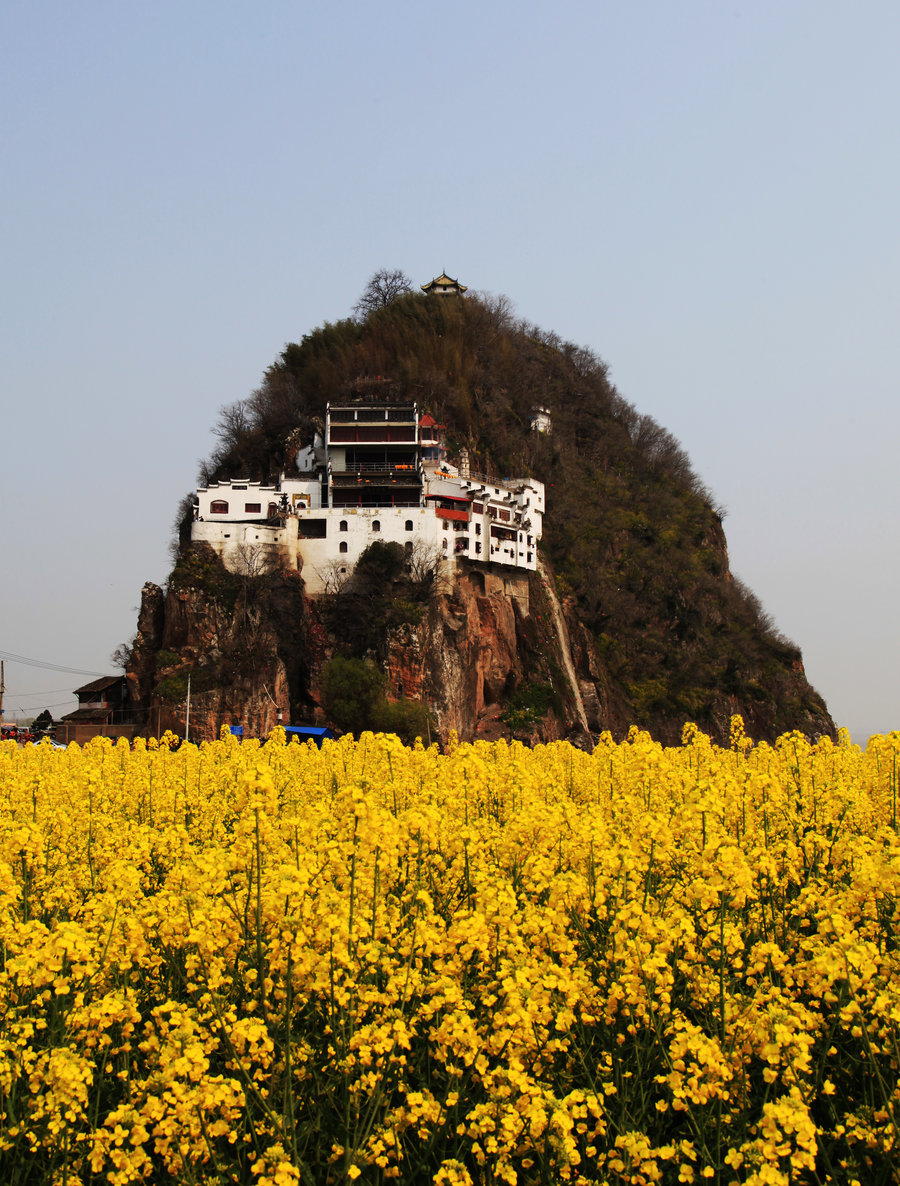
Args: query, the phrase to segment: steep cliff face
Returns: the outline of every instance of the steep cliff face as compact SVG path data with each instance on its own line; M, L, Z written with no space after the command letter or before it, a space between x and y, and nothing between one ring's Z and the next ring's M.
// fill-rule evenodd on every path
M293 597L290 607L298 617L288 622L283 585L303 587L293 573L257 577L251 596L237 597L217 559L204 555L203 562L183 565L198 583L171 582L165 593L153 584L144 585L139 623L128 674L134 699L146 704L149 731L184 731L189 672L191 674L190 731L195 740L216 737L222 725L243 724L251 735L264 735L280 720L323 720L322 673L330 658L348 647L340 626L356 616L352 597L338 595L314 601ZM577 680L564 674L572 665L565 622L553 590L542 577L461 568L456 579L432 594L419 621L386 627L381 646L368 653L381 656L391 694L430 705L442 738L455 731L461 739L508 737L512 729L502 718L518 691L536 685L547 689L551 703L543 712L527 714L515 732L536 742L585 733L588 724L581 707ZM284 633L292 635L293 647L284 647Z
M579 615L574 597L559 598L552 572L518 573L460 562L454 576L433 589L418 620L385 624L379 636L368 634L366 654L383 668L391 696L428 704L442 739L454 731L462 741L517 736L532 743L566 738L586 746L604 729L621 738L633 723L630 706ZM202 551L200 560L192 556L178 569L167 591L146 584L129 674L134 692L147 706L149 731L184 731L188 673L191 677L191 737L214 738L223 725L242 724L249 735L264 736L277 722L326 721L321 680L328 660L360 642L350 627L363 611L351 594L308 600L296 573L277 573L240 582ZM704 724L721 742L728 739L730 716L741 713L751 737L772 737L790 727L815 735L834 733L831 721L796 660L769 672L779 695L743 700L723 687L707 706ZM645 725L664 741L676 744L687 716L660 709Z
M452 588L432 599L428 614L419 626L399 628L390 634L386 666L390 683L396 693L429 703L444 737L453 729L461 739L492 739L510 734L510 726L503 718L519 691L536 685L549 689L553 707L523 723L516 732L535 740L549 740L587 731L587 723L580 705L577 679L565 675L571 661L565 625L553 591L536 574L505 574L489 569L460 565Z
M278 723L289 723L293 714L305 715L310 656L315 652L308 637L309 624L302 584L297 575L286 571L261 578L234 579L207 550L189 551L178 564L165 592L149 582L143 587L139 624L127 673L134 699L145 705L148 731L155 734L168 729L184 733L190 676L190 734L194 740L213 739L224 725L243 725L250 735L264 736Z

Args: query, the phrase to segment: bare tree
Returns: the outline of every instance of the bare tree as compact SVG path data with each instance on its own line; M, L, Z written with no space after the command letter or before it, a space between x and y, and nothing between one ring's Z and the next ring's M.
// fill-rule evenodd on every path
M487 312L492 327L495 331L499 331L516 328L515 305L509 297L503 294L495 294L488 291L478 290L468 294L478 300Z
M120 644L112 653L110 660L112 665L124 671L126 670L132 658L134 652L136 641L136 634L131 639Z
M405 570L411 582L425 589L431 586L434 581L442 559L442 551L440 547L427 544L423 541L418 540L413 543L412 548L407 550Z
M421 541L416 541L407 553L405 560L405 572L410 583L423 600L436 595L442 595L450 593L453 587L453 575L441 548Z
M400 296L413 291L413 286L409 277L401 270L378 269L370 278L361 296L352 309L357 320L362 320L373 311L388 305Z
M264 576L271 572L277 567L276 558L271 547L264 544L243 542L237 546L233 570L238 575L250 578Z
M330 561L316 571L322 581L326 594L335 595L342 593L352 574L352 570L348 565L345 558L341 557Z
M224 448L229 449L239 444L251 427L250 409L247 400L239 400L220 408L217 422L213 430L216 437L221 441Z
M169 545L169 554L173 565L177 562L182 553L189 547L191 538L191 527L194 517L194 496L193 491L185 494L179 502L175 518L172 525L172 534Z

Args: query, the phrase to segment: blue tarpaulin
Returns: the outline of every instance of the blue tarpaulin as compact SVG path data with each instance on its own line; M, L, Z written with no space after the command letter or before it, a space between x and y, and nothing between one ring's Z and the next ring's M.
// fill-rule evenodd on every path
M300 741L313 740L319 749L324 739L333 739L335 735L331 728L307 725L298 726L284 726L288 742L295 736Z

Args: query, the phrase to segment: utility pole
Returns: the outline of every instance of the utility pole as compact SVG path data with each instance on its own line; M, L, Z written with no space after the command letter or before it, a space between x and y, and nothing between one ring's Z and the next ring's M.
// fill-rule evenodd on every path
M191 683L191 672L188 673L186 708L185 731L185 741L189 740L190 701Z
M3 696L5 688L5 664L3 660L0 660L0 722L2 722L3 714Z

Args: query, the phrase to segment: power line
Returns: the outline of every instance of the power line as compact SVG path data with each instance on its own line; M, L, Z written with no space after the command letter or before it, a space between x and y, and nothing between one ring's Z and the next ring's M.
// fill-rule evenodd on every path
M7 661L33 667L60 672L81 675L102 677L108 673L78 669L42 661L0 650L0 657Z
M4 711L5 716L10 714L30 716L31 715L37 715L33 707L19 705ZM64 706L70 703L70 701L64 701L47 704L42 704L42 708L48 710Z

